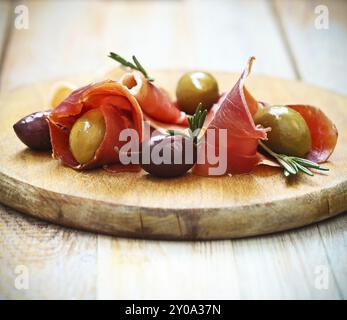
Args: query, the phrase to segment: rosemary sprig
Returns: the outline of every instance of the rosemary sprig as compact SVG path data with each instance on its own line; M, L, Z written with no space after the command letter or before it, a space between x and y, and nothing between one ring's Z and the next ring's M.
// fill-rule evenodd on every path
M189 123L188 130L188 135L181 131L175 130L167 130L167 132L171 135L182 135L189 138L193 139L195 145L198 141L198 137L202 128L207 114L207 110L206 109L202 110L202 103L199 103L199 104L193 116L189 118L188 119L188 125Z
M150 77L144 68L140 63L134 54L132 57L133 61L133 63L128 61L124 58L117 54L113 52L110 52L108 57L109 57L118 62L122 65L130 68L136 70L140 71L145 77L148 81L154 81L154 78Z
M321 166L314 162L303 158L292 156L285 155L276 153L266 146L263 142L259 141L260 146L269 154L274 157L284 170L284 175L287 177L291 175L295 175L300 172L302 172L310 176L314 175L310 169L313 169L323 171L329 171L329 169Z

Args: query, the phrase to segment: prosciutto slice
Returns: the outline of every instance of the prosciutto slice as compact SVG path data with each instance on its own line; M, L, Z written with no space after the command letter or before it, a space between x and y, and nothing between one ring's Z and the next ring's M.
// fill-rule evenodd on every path
M194 173L205 176L210 175L210 169L217 166L208 161L208 150L218 150L220 147L226 149L227 159L226 172L223 174L236 174L249 172L262 160L261 156L257 153L258 139L266 139L266 133L267 129L255 126L252 116L256 113L259 107L258 103L244 87L245 82L251 71L252 64L255 58L251 56L247 65L240 78L230 92L225 95L214 117L209 124L206 133L210 130L215 131L215 146L209 149L207 139L199 145L198 160L202 155L204 163L198 163L194 168ZM222 141L218 138L220 129L226 129L226 133L227 139Z
M184 112L180 111L175 103L170 98L164 90L159 88L145 78L141 72L133 71L133 72L124 74L118 82L128 88L130 92L138 101L142 109L145 119L154 123L157 128L171 128L172 126L187 127L188 123L187 116Z
M307 159L315 162L320 163L325 162L330 156L334 150L337 142L338 134L336 127L332 121L319 109L313 106L307 105L287 105L287 107L291 108L300 113L306 122L310 131L311 135L311 141L312 145L311 150L306 156Z
M61 160L63 164L76 169L89 169L106 165L118 164L114 166L119 169L119 156L118 152L120 148L125 142L119 141L119 134L121 130L128 128L132 128L138 131L140 143L142 141L143 127L143 116L140 105L128 89L119 83L110 80L88 85L75 91L67 98L48 116L48 120L54 158ZM75 160L69 148L69 137L71 129L76 120L86 112L94 108L99 108L104 117L105 123L105 135L99 147L96 151L93 159L87 163L82 165ZM134 165L129 169L134 172Z

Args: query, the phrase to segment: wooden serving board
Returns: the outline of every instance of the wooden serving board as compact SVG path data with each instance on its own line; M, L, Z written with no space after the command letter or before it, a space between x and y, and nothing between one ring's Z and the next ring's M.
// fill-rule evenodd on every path
M207 178L189 174L179 178L164 180L153 177L145 173L123 173L111 175L101 170L78 172L61 165L48 154L30 151L15 136L12 126L18 119L32 112L47 109L47 98L53 83L38 84L18 89L0 96L0 202L28 214L62 225L120 236L171 239L213 239L239 237L263 234L294 228L325 219L347 210L347 97L298 82L258 76L251 76L247 86L257 99L275 104L304 103L319 106L335 123L339 131L339 141L330 162L325 165L331 169L328 174L317 174L313 177L302 175L289 179L284 178L280 169L260 166L253 173L245 175ZM173 92L181 72L159 72L154 74L157 83ZM230 89L237 79L238 74L216 74L222 91ZM78 85L87 84L92 78L86 77L70 80Z

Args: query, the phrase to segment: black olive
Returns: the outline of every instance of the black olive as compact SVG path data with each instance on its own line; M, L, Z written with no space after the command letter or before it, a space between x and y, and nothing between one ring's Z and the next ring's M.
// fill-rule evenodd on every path
M141 167L147 172L155 176L168 178L173 177L181 176L191 169L196 161L196 147L192 139L179 135L169 136L171 135L157 135L142 143L140 150L141 150ZM165 162L159 163L161 160L165 160Z
M26 145L30 148L36 150L51 150L51 143L49 129L48 124L46 118L49 114L49 110L44 112L36 112L26 116L13 125L13 128L18 138Z

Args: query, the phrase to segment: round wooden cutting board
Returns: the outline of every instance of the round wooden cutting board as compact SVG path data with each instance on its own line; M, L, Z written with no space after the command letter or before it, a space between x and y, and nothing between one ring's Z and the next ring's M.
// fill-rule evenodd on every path
M15 136L12 126L18 119L32 112L47 109L47 99L53 83L45 83L20 88L0 96L0 202L25 213L62 225L120 236L171 239L212 239L248 236L275 232L301 226L333 216L347 209L347 97L298 82L251 75L247 87L257 99L275 104L303 103L317 105L334 121L339 131L339 138L337 147L327 166L331 171L327 174L317 174L313 177L302 175L289 179L284 178L280 169L260 166L251 174L246 175L206 178L188 174L183 177L167 180L155 178L145 173L131 173L109 174L102 170L78 172L61 165L48 154L29 150ZM181 72L158 72L154 74L157 84L173 92ZM222 91L229 90L237 80L238 74L216 74ZM90 76L70 80L78 85L86 84L91 80Z

